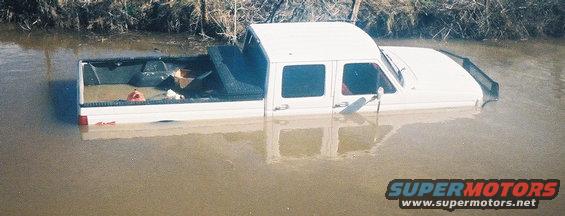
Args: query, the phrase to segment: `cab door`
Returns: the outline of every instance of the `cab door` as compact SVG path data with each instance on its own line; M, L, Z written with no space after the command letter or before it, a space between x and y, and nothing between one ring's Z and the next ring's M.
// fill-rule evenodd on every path
M273 110L272 109L273 116L316 114L323 114L332 113L333 95L333 87L332 83L334 69L332 61L325 62L310 62L287 64L277 64L276 69Z
M333 112L335 113L346 114L358 112L377 111L377 107L380 101L376 98L377 91L379 87L383 87L385 93L382 98L391 98L396 92L396 88L376 61L368 60L358 60L354 61L338 61L336 65L336 73L334 89L334 97Z

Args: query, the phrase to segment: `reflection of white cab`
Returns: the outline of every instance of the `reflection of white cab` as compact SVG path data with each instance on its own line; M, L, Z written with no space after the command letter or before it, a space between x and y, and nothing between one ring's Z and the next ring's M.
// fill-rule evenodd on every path
M466 58L430 49L403 47L379 47L370 36L356 26L348 23L330 22L326 23L296 23L254 24L249 27L241 51L236 47L221 46L209 49L209 58L213 66L210 80L203 84L216 82L217 89L208 88L205 95L198 92L185 95L186 99L172 103L150 101L142 103L86 103L83 98L84 84L83 72L87 66L96 69L97 61L83 61L79 73L79 113L84 124L163 121L170 120L220 119L224 118L299 115L364 112L398 110L476 106L498 98L498 85ZM464 64L459 64L451 58L460 58ZM120 62L114 68L127 64ZM382 87L383 94L376 95Z
M289 116L270 118L258 118L236 119L230 121L218 120L210 120L186 122L180 122L129 124L102 126L85 126L81 128L81 139L86 140L125 139L129 138L162 137L165 144L170 137L188 144L192 141L213 145L218 145L218 139L253 147L267 163L309 159L334 159L364 154L374 155L381 146L402 127L407 124L442 122L456 118L472 118L477 112L473 109L450 109L446 111L423 110L409 116L402 114L389 113L377 116L376 113L316 115L312 116ZM239 149L250 149L238 146Z

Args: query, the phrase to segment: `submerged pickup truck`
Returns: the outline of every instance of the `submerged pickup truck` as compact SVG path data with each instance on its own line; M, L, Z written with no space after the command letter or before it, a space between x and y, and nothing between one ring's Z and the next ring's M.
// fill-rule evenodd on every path
M480 106L487 102L498 99L498 84L490 78L468 59L448 52L423 48L378 46L370 36L353 24L338 22L254 24L249 26L241 49L233 45L210 46L206 55L183 57L152 57L79 60L78 93L79 125L105 124L256 117L275 117L280 116L362 112ZM191 82L181 88L175 77L181 69ZM133 89L146 95L144 100L125 100ZM182 97L162 97L172 91Z

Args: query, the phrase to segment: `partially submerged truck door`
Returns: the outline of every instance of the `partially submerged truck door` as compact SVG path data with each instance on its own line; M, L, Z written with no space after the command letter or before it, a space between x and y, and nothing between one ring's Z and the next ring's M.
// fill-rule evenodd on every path
M274 98L273 111L273 116L312 114L327 114L332 112L333 94L333 86L332 81L334 68L331 61L326 62L288 63L278 63L276 67Z
M381 86L384 90L383 98L388 99L394 99L396 96L396 89L376 61L368 60L364 61L357 60L353 61L337 61L336 74L334 88L334 95L333 112L338 113L345 114L357 112L373 111L377 111L378 100L376 97L377 89Z

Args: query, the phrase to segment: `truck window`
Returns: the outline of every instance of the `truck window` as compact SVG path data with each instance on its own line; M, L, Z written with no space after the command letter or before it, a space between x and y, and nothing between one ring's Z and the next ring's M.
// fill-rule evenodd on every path
M282 85L282 97L285 98L308 97L315 97L324 95L325 81L325 66L320 64L321 65L298 65L286 66L283 68Z
M352 63L348 64L345 64L343 73L342 94L345 95L350 95L373 94L377 92L378 87L383 87L385 93L392 93L396 92L396 90L390 81L383 72L377 64L371 63Z

